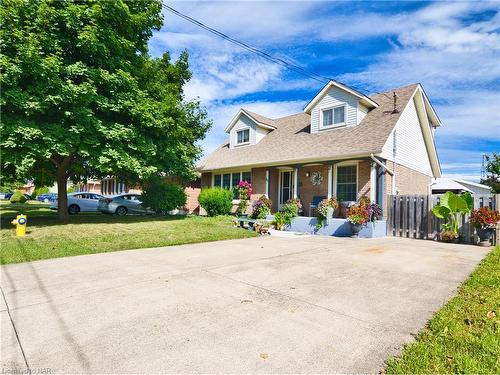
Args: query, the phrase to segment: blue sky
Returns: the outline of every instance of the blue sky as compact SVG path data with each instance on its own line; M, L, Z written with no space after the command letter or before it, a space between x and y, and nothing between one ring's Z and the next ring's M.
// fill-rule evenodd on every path
M278 57L285 58L310 71L339 80L360 89L367 94L417 82L421 82L444 124L436 133L436 142L444 175L478 181L480 173L481 154L500 150L500 2L318 2L291 2L203 1L199 2L169 1L170 6L230 36ZM156 57L169 50L174 58L183 50L188 50L193 78L185 87L186 99L200 98L215 124L201 146L207 154L226 139L224 128L241 106L272 118L300 112L306 104L322 87L321 83L267 61L215 36L166 10L164 27L150 41L150 53Z

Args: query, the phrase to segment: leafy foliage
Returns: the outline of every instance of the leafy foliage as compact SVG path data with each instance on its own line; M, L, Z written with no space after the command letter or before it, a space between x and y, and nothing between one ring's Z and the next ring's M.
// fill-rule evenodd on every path
M466 214L472 210L473 206L473 199L470 193L468 192L458 195L448 190L440 199L440 203L433 207L432 212L438 218L444 221L442 224L443 231L454 233L455 237L458 238L458 227L461 215Z
M283 230L285 226L289 220L289 218L287 218L286 214L282 212L276 212L274 215L274 219L272 223L274 225L275 225L276 230Z
M39 188L35 188L32 194L32 199L34 199L39 195L45 194L49 193L49 187L45 186L43 186Z
M238 206L237 215L240 216L246 213L247 208L249 199L250 199L252 192L252 184L246 181L240 181L237 186L236 188L240 202Z
M347 220L351 223L356 224L360 224L365 225L369 220L369 213L366 205L364 204L357 204L350 207L347 212Z
M142 193L141 198L142 204L146 207L150 208L156 212L165 214L177 208L184 206L186 203L187 198L186 194L181 186L175 184L167 183L160 179L155 179L147 183Z
M16 190L11 197L10 200L11 203L25 203L27 200L23 193L21 191L17 190Z
M83 2L40 0L5 0L0 9L2 21L0 33L2 55L0 60L2 93L1 101L2 111L1 169L4 176L11 178L34 178L36 184L49 185L58 180L60 215L65 215L66 180L80 181L86 178L113 175L128 183L161 175L176 175L187 178L192 177L194 164L201 151L197 141L203 138L210 125L205 112L196 101L184 102L182 87L190 78L187 53L182 53L177 61L172 62L167 52L160 58L151 58L148 54L147 43L153 32L162 26L161 0L110 1L102 0Z
M486 161L486 165L485 167L487 174L486 178L481 179L481 183L487 185L491 187L494 194L500 194L500 155L494 152L490 155L485 156Z
M272 201L264 195L261 195L258 200L254 201L252 205L252 211L251 218L256 219L264 219L266 216L270 214L271 210Z
M472 211L470 220L473 225L477 228L495 228L497 223L500 221L500 214L498 211L492 210L487 207L482 207L478 209L473 211Z
M299 199L291 199L286 202L281 208L279 212L275 213L275 218L274 222L278 230L283 230L285 225L290 225L293 219L298 216L299 211L302 207L301 203Z
M211 188L202 189L198 197L198 201L200 204L206 211L209 216L226 215L230 213L232 206L232 200L233 196L230 190L215 187Z
M338 203L336 199L335 198L332 198L328 199L324 199L318 204L317 213L317 218L318 220L316 225L316 229L319 229L324 226L324 224L329 215L333 215L334 211L338 208Z

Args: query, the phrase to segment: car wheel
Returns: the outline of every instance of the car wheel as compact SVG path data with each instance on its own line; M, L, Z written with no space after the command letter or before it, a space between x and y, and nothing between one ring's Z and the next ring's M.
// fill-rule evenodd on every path
M127 210L126 207L121 206L116 209L115 214L119 216L125 216L127 214Z
M70 215L74 215L79 213L80 209L78 205L73 205L75 204L68 206L68 212Z

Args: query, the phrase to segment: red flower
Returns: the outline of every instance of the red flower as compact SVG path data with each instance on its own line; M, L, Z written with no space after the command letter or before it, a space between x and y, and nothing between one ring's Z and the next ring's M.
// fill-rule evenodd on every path
M496 211L491 210L487 207L482 207L472 211L470 220L472 224L479 228L483 228L494 227L496 223L500 221L500 213Z

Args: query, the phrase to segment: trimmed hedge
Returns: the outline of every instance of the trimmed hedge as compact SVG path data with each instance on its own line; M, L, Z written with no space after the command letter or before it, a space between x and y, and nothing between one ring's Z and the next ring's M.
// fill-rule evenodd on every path
M198 197L198 201L205 210L209 216L226 215L230 213L232 206L233 193L230 190L218 188L206 188L201 191Z
M187 198L183 188L181 186L169 183L165 183L164 181L156 181L148 183L141 196L141 200L143 205L152 209L157 213L166 214L176 208L182 207L186 204Z
M13 193L13 194L10 199L10 203L24 203L28 200L27 199L23 193L21 191L17 190Z

